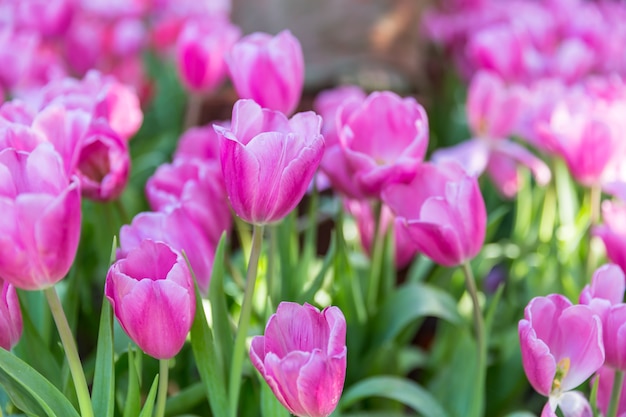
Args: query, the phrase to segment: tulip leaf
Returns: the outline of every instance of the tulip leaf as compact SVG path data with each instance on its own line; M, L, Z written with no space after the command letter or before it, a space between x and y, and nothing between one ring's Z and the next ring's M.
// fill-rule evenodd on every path
M374 318L373 325L373 335L372 339L375 345L379 346L396 338L404 328L416 319L430 316L440 318L453 323L458 323L462 321L457 309L455 300L446 292L426 284L418 283L409 283L400 287L386 299Z
M299 296L298 301L299 303L310 302L322 286L327 273L330 268L333 264L335 257L337 244L336 237L333 233L331 240L330 246L325 256L322 266L320 270L306 291Z
M216 250L209 289L209 298L211 306L212 316L212 328L215 334L215 345L217 357L222 359L217 364L227 364L231 363L231 357L233 349L233 336L229 319L229 312L227 307L224 286L224 277L225 273L224 268L225 253L227 241L225 232L223 233ZM224 369L220 366L218 371L221 377L225 379L225 374Z
M206 390L213 415L218 416L224 416L228 415L228 406L226 392L225 388L226 382L219 371L220 367L220 360L216 351L212 332L207 322L201 296L196 283L195 287L196 307L196 313L190 332L192 349L199 373Z
M433 417L446 417L448 416L444 409L430 393L422 387L413 381L404 378L392 376L374 376L356 383L352 386L344 393L339 405L342 410L359 401L371 397L381 397L398 401L424 416Z
M45 417L55 417L59 416L70 417L79 417L77 411L69 401L56 387L30 366L6 350L0 348L0 384L17 407L29 415Z
M139 415L139 417L148 417L152 416L156 397L159 378L159 375L157 374L154 380L144 404L144 406Z
M135 357L133 349L129 348L128 351L128 382L127 393L123 413L123 417L132 417L138 415L140 408L140 388L139 375L140 373L138 368L140 364L139 363L141 353L138 353L139 356Z
M113 416L115 404L114 399L115 388L113 336L112 313L112 309L110 304L105 297L102 304L96 359L92 392L92 402L95 415L105 417L109 417Z
M265 381L261 381L261 413L262 417L288 417L291 415L287 410L278 400Z

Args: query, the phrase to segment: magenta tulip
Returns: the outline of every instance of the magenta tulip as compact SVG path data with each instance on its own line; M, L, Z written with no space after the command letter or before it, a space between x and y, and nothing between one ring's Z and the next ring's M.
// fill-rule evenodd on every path
M146 239L136 248L130 251L126 257L114 263L110 268L106 278L105 293L121 326L129 336L143 351L157 359L170 359L178 353L184 344L195 315L195 301L193 280L184 259L166 244Z
M567 416L584 415L589 406L584 398L574 397L569 393L580 385L602 366L605 356L602 338L602 327L600 319L587 305L573 305L565 297L558 294L553 294L546 297L537 297L531 300L525 309L524 319L520 320L518 328L521 347L523 367L530 383L537 392L550 398L541 416L552 416L558 405ZM575 410L584 414L574 414Z
M300 417L327 417L334 411L342 393L345 378L347 354L346 339L346 321L340 309L336 307L327 307L322 312L307 303L303 306L295 303L283 302L278 306L277 312L269 318L264 335L253 337L250 350L251 361L266 381L280 402L294 415Z
M607 311L612 306L623 302L624 294L626 287L626 281L624 273L619 266L612 264L606 264L597 269L594 273L590 285L586 285L581 292L579 299L580 304L589 305L595 313L600 316L603 322Z
M11 350L18 342L21 336L23 327L22 318L19 301L15 287L8 282L0 279L0 348L7 350Z
M423 160L428 144L428 120L424 108L413 98L402 98L391 92L374 92L352 110L346 120L338 119L339 137L353 181L365 196L378 198L383 188L389 184L410 182L414 177L416 168Z
M419 251L443 266L457 266L475 257L481 249L485 238L487 216L484 201L475 177L468 175L458 164L451 162L443 162L439 164L425 163L417 167L415 178L410 184L392 184L382 192L383 202L389 206L396 216L396 221L403 225Z
M219 162L220 155L219 150L220 139L213 126L218 125L228 128L230 127L230 121L218 121L202 126L192 127L183 133L179 139L175 154L174 155L174 160L185 159L199 159L207 161L212 161Z
M286 29L275 36L264 33L254 33L243 38L234 45L226 58L232 82L240 98L254 100L263 107L282 112L289 115L296 109L302 93L304 78L304 60L300 42Z
M0 151L0 237L0 276L18 288L29 290L45 289L52 286L67 274L74 260L80 236L81 218L81 205L79 181L77 177L68 178L59 155L49 144L41 144L30 153L17 151L11 148Z
M214 19L208 22L204 19L190 19L185 22L177 41L176 50L176 61L179 75L183 83L190 91L198 93L205 93L213 91L223 82L227 74L227 68L225 60L225 55L240 37L241 33L240 29L226 20Z
M240 100L234 105L231 129L215 126L216 131L222 136L220 148L222 170L230 203L236 214L249 223L264 224L279 221L297 206L307 189L324 153L324 140L320 133L321 119L313 112L298 113L289 119L281 113L262 108L252 100Z

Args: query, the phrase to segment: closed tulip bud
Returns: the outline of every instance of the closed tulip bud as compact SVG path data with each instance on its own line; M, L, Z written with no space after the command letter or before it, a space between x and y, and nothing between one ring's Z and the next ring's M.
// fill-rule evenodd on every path
M240 100L234 105L231 129L215 126L216 131L221 135L220 151L222 171L228 196L232 207L236 214L247 222L255 224L264 224L279 221L295 208L302 198L314 174L318 167L324 151L324 140L320 133L321 120L319 116L312 112L299 113L289 119L281 113L261 108L258 104L251 100Z
M346 339L346 321L340 309L336 307L327 307L322 312L307 303L303 306L295 303L283 302L278 306L277 312L269 318L264 335L254 337L251 344L250 355L253 364L261 374L283 406L297 417L327 417L334 411L342 393L345 378L347 354Z
M59 155L50 144L45 143L37 146L31 153L17 151L11 148L0 151L0 211L2 219L0 223L0 276L18 288L29 290L45 289L52 286L67 274L74 260L80 236L81 218L81 205L79 181L77 177L68 178Z
M302 93L304 81L304 59L300 43L289 31L285 30L274 36L264 33L254 33L243 38L234 45L226 58L232 82L240 98L253 100L265 108L280 111L286 114L291 114L296 108Z
M178 38L176 49L176 57L178 72L183 84L190 90L198 93L209 92L218 87L225 80L227 73L227 68L224 55L241 36L241 32L238 27L225 20L217 19L208 22L204 19L193 19L186 22Z
M16 345L20 338L22 333L22 317L18 298L15 287L8 282L0 279L0 347L6 350L10 350Z
M382 195L383 200L396 215L396 221L403 224L418 250L439 264L450 267L459 265L475 257L481 249L485 238L487 217L484 200L475 177L469 175L456 163L449 162L438 164L425 163L419 166L413 181L408 184L394 184L386 188Z
M169 359L175 356L183 346L195 315L195 301L193 280L184 259L166 244L146 239L136 248L130 251L126 257L114 263L110 268L106 278L105 293L121 326L133 341L147 354L158 359Z

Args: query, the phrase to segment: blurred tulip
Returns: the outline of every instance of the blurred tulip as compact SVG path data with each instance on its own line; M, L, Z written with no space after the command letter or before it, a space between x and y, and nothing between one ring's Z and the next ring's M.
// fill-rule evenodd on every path
M60 281L68 272L74 260L80 236L81 218L81 206L79 181L77 177L69 178L64 170L62 160L50 144L40 144L30 153L17 151L11 148L0 151L0 210L2 217L0 224L0 276L18 288L29 290L45 289Z
M417 167L425 156L429 138L428 121L424 108L413 98L401 98L393 92L373 92L365 100L354 107L349 116L337 120L340 140L353 181L363 194L369 197L379 197L383 188L388 184L410 182L413 178Z
M115 262L110 268L106 277L105 294L111 303L115 314L121 326L133 341L147 354L158 359L170 359L178 353L184 344L195 315L195 301L193 280L184 259L166 244L146 239L140 245L129 252L126 257Z
M623 302L624 294L626 290L626 279L623 271L616 264L605 264L595 271L590 284L585 286L581 292L579 299L580 304L589 305L596 314L601 318L603 322L607 311L612 306Z
M283 301L267 323L264 336L257 336L252 339L250 355L253 364L261 374L283 406L297 417L327 417L334 411L342 393L345 378L347 353L346 340L346 321L340 309L336 307L327 307L322 312L308 304L302 305Z
M204 19L193 19L186 22L178 38L176 48L176 60L179 76L185 86L191 91L197 93L206 93L214 90L225 80L227 73L227 68L224 56L241 36L240 29L226 20L216 19L208 21Z
M592 233L603 240L608 258L611 262L617 264L626 274L626 204L622 202L606 200L602 204L602 216L603 224L596 226L592 229Z
M226 58L232 82L240 98L245 99L252 99L262 107L282 112L288 115L292 114L300 101L304 82L304 59L300 43L289 31L285 30L274 36L264 33L254 33L243 38L234 45Z
M217 121L204 126L192 127L183 133L180 138L174 156L174 160L185 159L191 159L196 158L207 161L219 162L220 155L219 150L219 145L220 139L213 126L218 125L228 129L230 126L230 121Z
M396 216L396 222L400 222L406 229L413 242L421 252L437 263L446 266L457 266L475 257L481 249L485 238L487 215L483 198L475 177L469 175L457 164L450 161L439 164L425 163L417 167L415 179L410 184L392 184L383 191L382 196L383 202L389 206Z
M597 406L604 416L608 415L608 411L613 389L615 374L615 369L609 366L605 365L598 370L591 382L592 387L597 382L598 386L597 391ZM617 417L626 417L626 386L624 386L620 394L617 412Z
M524 318L519 323L519 335L521 347L523 367L530 383L537 392L550 398L541 416L552 416L558 405L566 416L591 416L590 406L583 397L572 397L571 391L578 387L603 365L605 356L602 340L602 326L599 317L586 305L573 305L564 297L558 294L553 294L546 297L534 297L525 309Z
M312 112L299 113L288 119L282 113L262 108L252 100L238 100L233 108L232 126L228 129L218 126L214 127L221 137L220 149L222 170L230 203L236 214L249 223L264 224L279 221L295 208L302 198L318 167L324 151L324 140L320 133L321 118Z
M23 328L22 323L22 316L19 301L15 287L8 282L0 279L0 348L7 350L11 350L18 342L21 336Z

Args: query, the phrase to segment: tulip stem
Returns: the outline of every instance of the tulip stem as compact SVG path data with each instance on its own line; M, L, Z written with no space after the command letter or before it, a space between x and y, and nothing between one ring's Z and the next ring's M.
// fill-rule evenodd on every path
M380 289L381 267L384 248L384 241L386 233L380 233L382 206L380 202L375 202L372 210L374 218L374 226L371 257L371 261L367 292L367 305L372 309L372 313L376 310L378 303L376 302Z
M262 247L263 225L253 225L253 231L252 240L245 287L238 327L236 334L232 364L230 368L229 389L228 393L229 399L229 409L231 417L236 417L238 405L242 375L243 363L246 339L251 315L253 296L257 275L258 263Z
M482 416L483 410L484 394L484 390L486 374L486 362L487 356L486 335L484 322L478 297L478 293L474 277L468 260L461 265L465 276L466 287L471 297L473 305L473 314L477 345L478 355L477 370L478 368L477 383L480 390L480 399L474 414L469 414L476 417Z
M593 185L590 187L589 198L590 221L589 236L589 243L587 261L587 271L588 282L590 282L593 273L596 267L599 256L602 249L602 244L599 238L593 235L592 228L598 224L600 219L601 195L601 188L597 185Z
M202 106L204 97L198 94L194 93L190 93L188 99L183 128L183 132L197 125L199 121L201 114Z
M161 359L159 362L159 384L157 396L157 400L155 413L155 417L163 417L165 414L165 408L168 390L169 363L169 359Z
M610 402L607 414L607 417L616 417L617 415L618 407L624 380L624 371L615 370L613 385Z
M76 392L82 417L94 417L89 391L76 344L74 339L60 300L54 286L44 289L43 291L47 299L51 312L59 333L61 341L63 345L70 369Z

